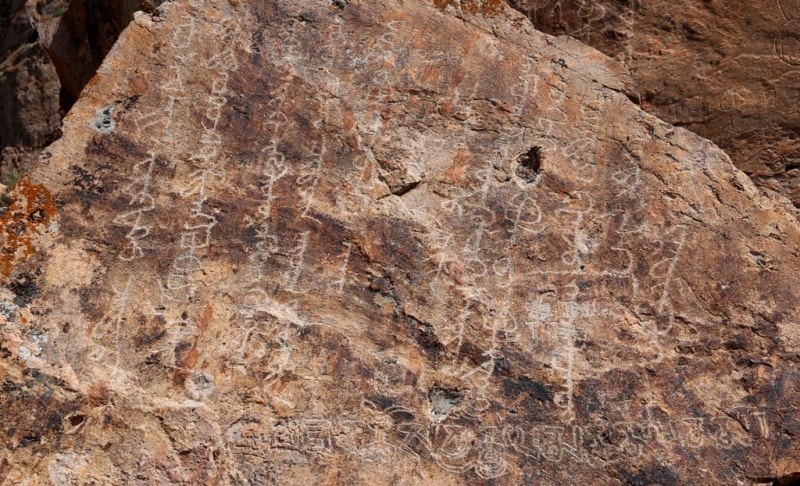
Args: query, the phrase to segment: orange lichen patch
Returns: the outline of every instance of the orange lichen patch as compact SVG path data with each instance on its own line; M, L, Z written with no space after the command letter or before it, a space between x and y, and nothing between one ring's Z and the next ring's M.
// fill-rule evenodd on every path
M23 177L14 187L8 197L13 201L6 212L0 216L0 276L4 278L8 277L16 265L30 257L34 252L34 238L37 231L41 228L46 227L56 211L54 199L46 187L41 184L34 184L27 177Z
M215 308L214 304L210 304L205 307L198 321L198 326L201 335L207 330L208 326L212 319L214 314Z
M183 369L177 371L172 380L177 384L183 384L189 371L196 367L200 354L198 347L198 342L208 328L214 314L215 308L214 304L210 304L205 307L197 322L200 333L192 339L191 348L181 362Z
M504 5L502 0L433 0L434 5L443 11L448 6L459 7L464 11L473 14L481 14L492 17L503 12Z

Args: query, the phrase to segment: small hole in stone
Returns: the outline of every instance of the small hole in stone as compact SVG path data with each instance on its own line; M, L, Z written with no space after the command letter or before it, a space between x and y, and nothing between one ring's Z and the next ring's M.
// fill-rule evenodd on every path
M85 415L75 415L68 418L69 422L72 427L75 427L80 425L85 421L86 417Z
M441 388L435 385L429 392L429 399L431 403L433 415L446 415L451 410L460 404L463 398L463 393L458 390Z
M542 160L541 147L535 146L519 155L517 159L516 175L527 183L531 183L535 181L540 171Z
M800 472L795 472L790 474L785 475L778 478L773 482L773 486L800 486Z

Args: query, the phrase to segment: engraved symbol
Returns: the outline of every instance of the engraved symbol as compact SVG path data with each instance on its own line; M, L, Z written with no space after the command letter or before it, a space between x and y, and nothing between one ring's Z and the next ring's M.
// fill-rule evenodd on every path
M720 111L725 112L736 112L741 111L741 107L746 103L746 98L742 95L747 93L742 93L743 90L731 89L724 93L720 102Z
M492 479L500 477L505 474L508 464L504 457L505 449L497 437L501 434L494 433L495 427L488 427L483 431L484 435L476 461L474 468L477 475L485 479Z
M124 290L120 291L116 287L112 286L112 290L118 295L117 306L117 312L114 321L114 340L115 354L114 365L119 369L122 350L121 345L121 331L125 321L124 312L128 304L133 277L129 277L126 283Z
M321 418L312 418L304 420L304 427L305 431L304 442L305 449L316 454L328 454L331 452L333 439L332 434L332 420L323 417Z
M473 431L463 426L454 424L445 424L435 428L434 435L434 439L436 446L432 455L439 466L448 471L458 473L465 473L472 465L472 461L473 445L476 440Z
M658 301L658 312L663 312L667 309L671 309L670 298L670 286L676 264L681 255L685 243L687 238L688 231L682 228L677 230L679 236L671 242L664 241L660 242L666 250L668 243L678 242L675 246L674 253L670 256L654 264L650 271L650 275L655 279L662 279L662 283L654 285L654 289L658 287L662 288L661 295Z
M787 21L800 20L800 0L778 0L779 6L784 17Z
M151 152L150 157L134 165L133 171L138 177L126 187L126 192L132 195L129 205L135 208L118 216L113 220L114 224L131 227L126 236L129 246L118 257L123 260L129 261L143 256L142 240L149 235L150 226L145 223L145 213L155 210L155 200L149 191L152 180L152 173L155 157Z
M309 231L301 233L298 243L294 250L290 267L286 274L286 279L288 283L287 290L291 292L295 291L300 278L301 272L303 271L305 254L308 244L308 238L311 232Z
M800 66L800 36L796 34L785 34L778 37L775 42L775 50L776 54L781 61L788 65L795 66Z
M376 435L371 425L361 419L342 419L338 421L339 432L334 438L335 444L338 449L342 450L351 455L357 455L375 441Z
M340 256L342 258L342 262L339 268L338 275L338 279L332 282L331 282L330 286L335 288L338 293L342 293L347 280L346 272L350 257L352 244L349 242L344 242L345 250Z
M176 27L171 43L176 48L183 49L188 48L191 44L193 36L195 32L195 26L194 19L188 16L182 17L189 21Z
M524 193L513 199L506 210L505 215L506 219L514 222L514 231L511 241L513 243L517 240L518 229L526 233L534 234L539 232L541 228L540 223L542 219L542 214L535 200Z
M287 419L275 424L272 431L269 444L271 449L287 449L299 452L302 450L302 446L303 432L299 423L291 419Z

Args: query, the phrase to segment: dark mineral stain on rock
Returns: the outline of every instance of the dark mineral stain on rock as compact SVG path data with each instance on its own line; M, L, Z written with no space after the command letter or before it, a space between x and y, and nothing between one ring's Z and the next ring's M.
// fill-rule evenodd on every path
M9 289L15 294L14 303L19 306L22 307L26 306L41 293L41 289L39 287L35 276L30 273L24 273L11 276L8 285L7 283Z
M518 378L506 378L503 383L504 393L506 396L513 400L522 394L528 394L533 398L541 402L553 402L554 394L554 387L551 385L534 381L524 375Z
M644 486L665 485L678 484L680 481L673 467L667 466L654 466L631 472L629 471L621 471L620 473L626 484L633 486Z

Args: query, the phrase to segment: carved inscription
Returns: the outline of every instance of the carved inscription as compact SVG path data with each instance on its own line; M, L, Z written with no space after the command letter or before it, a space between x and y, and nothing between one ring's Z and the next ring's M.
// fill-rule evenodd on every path
M357 457L359 461L386 463L404 458L414 460L429 458L444 470L459 474L472 472L485 479L500 478L507 472L509 454L518 454L527 460L563 464L573 462L601 465L651 456L656 448L678 446L697 451L708 445L709 441L729 447L749 447L756 439L769 437L770 430L763 414L755 410L739 409L725 415L701 418L649 418L645 420L612 423L604 422L568 425L494 426L467 427L454 423L425 424L411 421L393 425L356 416L333 418L322 416L283 419L268 423L249 422L236 424L227 431L226 437L238 462L268 462L275 454L290 451L302 457L325 463L334 461L337 455ZM384 412L388 415L401 413L404 409L391 409ZM745 425L750 433L742 433L740 423Z
M435 464L436 479L522 481L532 471L574 470L589 476L682 454L708 458L710 449L738 458L741 450L756 450L782 430L772 410L742 389L762 387L774 364L765 330L787 325L768 299L738 283L711 288L694 274L699 251L733 220L747 220L728 192L728 161L685 131L667 125L633 107L628 98L560 58L551 59L435 8L424 12L462 35L444 34L412 14L397 16L384 4L297 2L220 2L210 11L203 1L165 3L162 29L169 33L151 53L164 70L117 125L137 137L123 176L108 223L119 236L113 267L95 277L114 298L114 312L102 317L81 294L81 311L94 321L92 358L154 398L146 403L170 439L163 455L178 461L200 448L232 483L266 484L334 468ZM710 370L744 361L753 369L722 378L732 391L705 403ZM162 417L176 410L214 416L219 427L173 427ZM713 100L728 116L753 109L750 93L734 89ZM595 23L610 14L603 6L578 1L578 16ZM717 303L729 299L761 314L731 317ZM542 53L560 49L553 39L541 39ZM715 261L713 271L723 273L737 263ZM146 450L142 461L158 462L160 454ZM790 44L775 49L791 61ZM561 16L562 2L544 2ZM422 61L414 56L421 46L430 48ZM491 77L475 66L494 65ZM314 43L297 34L314 31ZM795 22L789 3L780 7Z

